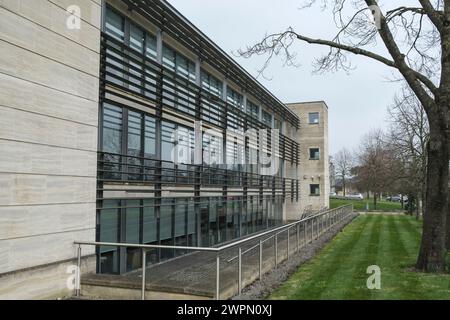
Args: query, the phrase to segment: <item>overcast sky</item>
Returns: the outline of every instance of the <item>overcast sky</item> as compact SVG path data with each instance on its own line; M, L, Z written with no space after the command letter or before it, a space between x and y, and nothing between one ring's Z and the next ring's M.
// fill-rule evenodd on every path
M271 79L257 78L261 83L283 102L297 102L323 100L329 105L329 120L330 154L332 155L344 146L351 149L356 148L362 136L372 129L386 126L387 106L391 104L395 94L399 89L399 84L389 81L393 76L392 70L379 63L363 57L352 56L351 61L356 69L347 74L343 71L318 75L312 73L311 62L327 49L323 47L300 44L295 47L298 57L299 68L291 67L284 67L281 58L275 58L265 73ZM179 11L225 51L230 54L261 39L265 34L282 31L291 26L299 33L313 37L331 39L337 31L329 11L321 11L319 6L300 10L301 0L169 0ZM265 60L261 57L243 58L233 55L234 59L250 73L255 76ZM381 53L386 53L380 44L375 50Z

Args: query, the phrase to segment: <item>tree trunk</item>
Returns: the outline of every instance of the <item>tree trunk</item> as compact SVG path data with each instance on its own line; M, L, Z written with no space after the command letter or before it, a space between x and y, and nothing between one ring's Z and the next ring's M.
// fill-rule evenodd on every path
M421 192L419 192L417 193L416 206L416 220L419 220L420 218L420 212L422 208L421 207Z
M346 194L346 190L344 189L346 189L345 185L346 187L345 182L345 178L346 177L342 176L343 190L343 195L345 198Z
M450 255L450 211L450 205L447 209L448 211L447 215L447 219L446 224L447 222L446 231L446 247L447 253L449 253ZM448 185L447 189L448 195L448 200L450 200L450 189ZM450 181L447 183L450 184ZM450 138L449 136L449 140L450 142ZM449 149L450 151L450 147L449 145ZM448 206L448 201L447 204ZM449 269L448 271L450 271Z
M430 129L430 136L427 148L428 159L426 200L425 205L425 212L423 226L423 231L419 255L416 265L418 270L432 272L441 272L445 270L446 236L447 201L448 191L448 147L447 124L448 105L437 104L441 107L429 113Z

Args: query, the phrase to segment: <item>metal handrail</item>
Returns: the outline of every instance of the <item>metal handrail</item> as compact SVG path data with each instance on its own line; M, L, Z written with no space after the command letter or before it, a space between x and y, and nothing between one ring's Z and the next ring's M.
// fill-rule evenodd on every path
M142 280L141 297L145 300L145 285L146 255L147 249L168 249L193 251L216 252L216 299L219 299L220 293L220 252L233 247L239 246L239 255L227 261L230 262L239 257L239 294L242 290L242 276L241 272L242 266L242 256L252 250L259 246L260 250L260 254L259 277L262 277L262 244L275 237L276 241L275 246L275 266L277 266L277 238L279 234L288 231L292 228L321 216L331 213L341 213L343 209L347 208L353 211L353 205L351 204L318 213L297 221L259 233L249 237L218 247L197 247L179 246L159 245L137 244L123 243L101 242L75 241L74 244L78 246L78 252L77 261L78 265L76 278L77 284L76 291L76 295L80 297L81 267L81 246L85 245L90 246L105 246L118 247L137 248L142 249ZM263 237L270 234L266 239L260 239L258 244L244 251L241 250L241 245L255 239ZM314 224L311 221L311 241L313 241ZM299 228L297 228L297 252L299 248ZM288 234L287 247L288 245L287 255L289 260L289 232ZM329 222L327 229L336 223ZM317 232L316 238L320 235ZM320 230L315 231L319 232Z
M122 247L149 249L156 248L181 250L202 251L219 252L239 245L252 240L262 237L267 234L271 234L277 231L282 229L286 229L298 224L312 219L319 216L348 207L353 205L345 205L334 209L331 209L325 212L319 213L297 221L277 227L261 233L258 233L252 236L224 245L220 247L195 247L179 246L157 245L136 244L122 243L101 242L79 241L75 241L74 244L79 245L109 246ZM274 237L276 235L272 235L272 236L264 240L268 240Z

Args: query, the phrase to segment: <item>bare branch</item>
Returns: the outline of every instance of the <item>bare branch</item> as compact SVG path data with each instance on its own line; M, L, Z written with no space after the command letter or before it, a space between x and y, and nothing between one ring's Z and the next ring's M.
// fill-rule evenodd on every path
M442 31L443 27L443 18L442 14L438 11L436 11L432 5L429 0L419 0L424 10L429 18L439 31Z

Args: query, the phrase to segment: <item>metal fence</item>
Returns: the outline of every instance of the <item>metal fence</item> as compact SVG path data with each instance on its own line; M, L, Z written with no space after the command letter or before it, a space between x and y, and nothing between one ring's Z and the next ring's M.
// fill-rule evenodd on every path
M237 294L241 294L244 287L244 281L248 284L257 279L262 279L264 273L278 266L283 260L288 260L304 246L328 231L334 226L344 221L353 211L353 205L348 205L318 213L297 221L218 247L197 247L152 245L121 243L74 241L78 247L77 256L78 267L76 277L77 285L75 294L78 298L81 294L81 268L82 246L100 246L134 248L142 250L142 274L141 299L145 299L147 269L146 252L155 249L164 249L181 250L185 252L202 252L215 254L215 292L214 296L217 300L221 298L221 276L225 271L224 267L230 266L237 261L237 273L235 281L237 285ZM228 278L235 277L233 273L227 272ZM247 271L247 279L243 274ZM243 265L246 260L248 265Z

